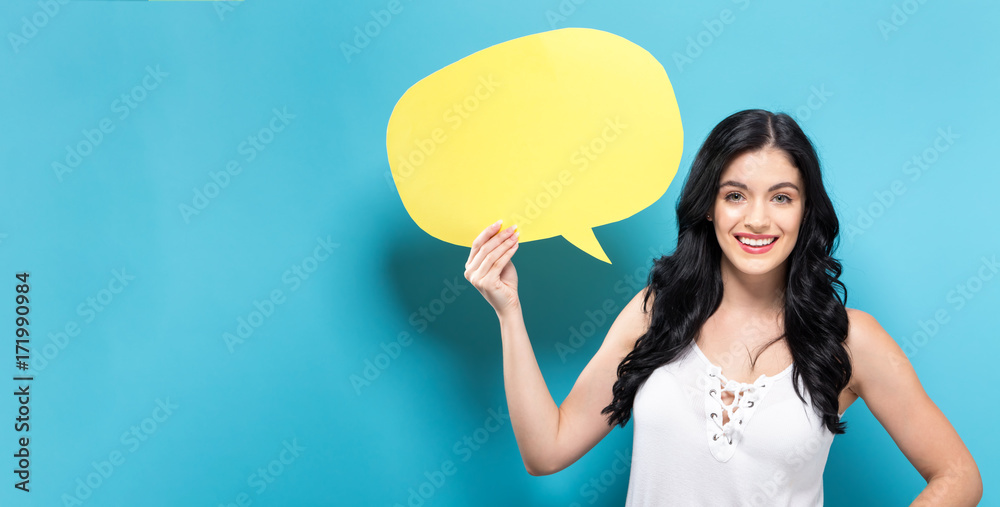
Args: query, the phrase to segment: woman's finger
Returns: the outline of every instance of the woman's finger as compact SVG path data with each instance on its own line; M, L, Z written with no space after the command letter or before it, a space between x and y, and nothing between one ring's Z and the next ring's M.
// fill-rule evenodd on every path
M520 243L518 241L514 241L513 245L502 255L498 258L495 264L496 269L498 269L498 273L502 271L510 260L514 254L517 250Z
M475 239L471 247L469 258L466 264L467 268L468 268L474 257L484 243L497 232L502 224L502 219L485 228Z
M515 230L517 226L514 225L498 233L494 236L490 238L482 245L477 253L473 257L472 261L469 263L468 268L476 272L481 267L487 255L499 244L510 236Z
M476 272L483 277L492 277L494 268L496 267L497 260L513 246L517 243L517 234L515 231L506 238L485 257ZM499 270L495 275L499 276Z

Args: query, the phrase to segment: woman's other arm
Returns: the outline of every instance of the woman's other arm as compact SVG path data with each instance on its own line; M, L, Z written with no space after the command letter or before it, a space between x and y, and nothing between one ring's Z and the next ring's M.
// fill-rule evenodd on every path
M927 482L926 486L913 502L911 506L975 506L981 500L983 487L980 472L971 454L949 421L926 393L905 353L871 315L856 309L848 309L850 324L847 345L852 357L853 375L849 388L864 400L871 411L910 462Z

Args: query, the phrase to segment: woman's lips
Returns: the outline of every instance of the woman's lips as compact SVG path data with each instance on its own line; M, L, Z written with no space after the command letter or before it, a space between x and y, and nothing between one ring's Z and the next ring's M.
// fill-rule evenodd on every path
M768 252L780 238L776 237L771 243L761 246L753 246L745 244L741 241L737 235L736 240L744 251L753 254L762 254ZM750 237L750 234L743 237Z

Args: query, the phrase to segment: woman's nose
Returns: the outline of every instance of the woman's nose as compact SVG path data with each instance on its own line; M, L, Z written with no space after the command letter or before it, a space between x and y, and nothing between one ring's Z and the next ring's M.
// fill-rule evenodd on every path
M765 203L757 202L748 207L747 214L745 217L745 224L748 228L760 230L765 229L769 226L769 219Z

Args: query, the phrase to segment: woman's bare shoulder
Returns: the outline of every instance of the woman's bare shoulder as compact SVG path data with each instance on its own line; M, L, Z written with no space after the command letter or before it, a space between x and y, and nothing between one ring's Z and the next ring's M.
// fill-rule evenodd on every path
M846 308L849 324L848 335L845 343L850 350L856 349L865 349L872 346L879 346L879 341L892 340L874 316L862 310L853 308Z
M902 349L877 320L873 315L859 309L847 308L849 323L849 328L845 346L851 358L853 373L849 388L857 394L862 395L866 380L874 380L899 366L910 366L909 361Z

